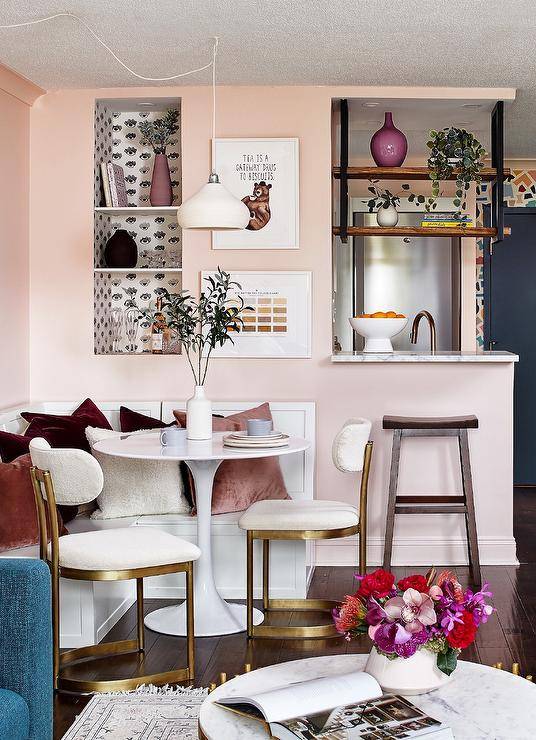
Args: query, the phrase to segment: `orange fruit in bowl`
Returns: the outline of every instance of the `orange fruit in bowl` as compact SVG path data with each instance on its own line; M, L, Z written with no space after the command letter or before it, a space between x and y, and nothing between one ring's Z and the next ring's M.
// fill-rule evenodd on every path
M387 317L385 312L381 311L378 311L372 314L371 313L371 318L385 318Z
M392 310L391 310L387 312L386 313L386 318L396 318L397 316L396 312Z
M401 314L396 314L396 318L406 318L406 316L405 315L400 313Z

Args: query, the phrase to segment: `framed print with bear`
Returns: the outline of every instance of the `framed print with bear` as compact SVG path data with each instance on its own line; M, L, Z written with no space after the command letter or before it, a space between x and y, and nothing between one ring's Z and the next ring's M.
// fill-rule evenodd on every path
M212 351L214 357L272 358L311 358L311 292L312 274L308 271L253 271L229 270L232 280L240 284L240 289L235 289L235 295L239 295L249 309L243 315L244 324L241 331L232 334L233 343L228 342ZM201 275L201 284L205 285L204 279L209 276L214 276L214 272L204 271Z
M250 211L250 220L245 230L213 232L212 245L214 249L299 249L299 143L297 138L284 139L280 138L266 139L215 139L215 167L222 183L230 192L245 203Z

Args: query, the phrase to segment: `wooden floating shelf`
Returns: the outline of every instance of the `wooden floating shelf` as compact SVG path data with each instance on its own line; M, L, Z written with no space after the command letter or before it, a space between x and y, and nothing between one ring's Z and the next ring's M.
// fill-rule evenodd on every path
M410 227L348 226L347 233L348 237L359 236L374 236L378 235L383 236L420 237L428 236L441 237L493 237L497 235L497 228L471 227L446 227L442 228L436 227ZM333 234L339 236L341 231L340 227L333 227Z
M361 179L366 180L373 179L408 180L430 180L428 167L347 167L347 179ZM496 179L497 173L496 168L484 168L481 172L482 180L488 182ZM333 167L332 171L335 179L340 179L340 167ZM504 169L504 177L510 176L510 169ZM456 180L456 172L448 179L451 180Z
M98 213L113 215L132 215L138 213L138 214L159 215L175 215L179 206L176 206L160 206L118 207L95 207L95 212Z

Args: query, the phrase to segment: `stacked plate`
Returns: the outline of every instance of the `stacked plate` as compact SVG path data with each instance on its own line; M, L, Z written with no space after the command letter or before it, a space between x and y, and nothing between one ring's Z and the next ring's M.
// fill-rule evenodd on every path
M274 448L287 446L289 442L289 435L277 431L273 431L265 435L250 436L245 432L233 432L223 438L223 444L228 447L256 449L261 448Z

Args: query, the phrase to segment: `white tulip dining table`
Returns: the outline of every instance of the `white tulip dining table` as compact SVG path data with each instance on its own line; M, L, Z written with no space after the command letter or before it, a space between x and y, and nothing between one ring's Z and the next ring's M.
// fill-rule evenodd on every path
M311 445L304 438L290 437L286 447L252 449L226 447L223 443L223 437L228 433L215 432L210 440L204 441L183 440L176 446L160 446L160 430L141 434L135 434L101 440L93 446L99 453L122 458L184 462L191 471L195 483L197 518L197 544L201 551L201 555L194 565L194 595L195 635L199 637L223 635L240 632L246 629L246 605L232 604L224 600L217 591L214 578L211 547L211 508L214 477L221 463L228 460L254 459L295 454L307 450ZM186 608L184 603L178 606L170 606L155 610L145 617L145 625L151 630L165 634L186 636ZM259 624L264 620L261 610L254 609L254 623Z
M460 660L451 682L429 693L407 698L426 714L450 726L454 740L529 740L536 736L536 686L522 677L491 667ZM221 685L210 694L201 706L199 717L199 737L203 740L262 740L268 736L263 725L257 721L230 712L218 706L214 702L227 696L257 693L315 678L339 675L364 669L368 655L345 654L310 658L273 665L239 676ZM366 736L376 738L387 737L379 731Z

